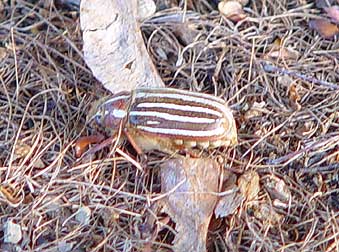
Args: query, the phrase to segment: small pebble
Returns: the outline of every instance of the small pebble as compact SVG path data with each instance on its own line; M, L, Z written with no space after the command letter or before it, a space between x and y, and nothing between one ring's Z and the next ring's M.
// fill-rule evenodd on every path
M88 225L90 221L91 213L91 211L89 207L85 206L84 206L80 208L79 208L76 214L75 218L80 224L84 225Z
M20 225L13 222L11 221L13 220L10 220L6 222L4 226L4 242L8 243L17 244L22 238L22 234L21 227Z
M73 245L72 243L68 243L65 241L62 241L58 242L58 251L61 252L67 252L72 251Z

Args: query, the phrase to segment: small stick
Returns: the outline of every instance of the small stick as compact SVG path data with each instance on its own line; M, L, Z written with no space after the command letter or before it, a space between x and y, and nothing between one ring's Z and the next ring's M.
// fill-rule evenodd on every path
M311 151L319 149L325 146L330 143L337 143L339 140L339 135L335 136L333 136L329 138L322 141L317 141L314 143L304 148L273 160L271 160L267 163L270 165L281 165L285 166L286 165L305 154Z
M264 71L272 73L279 73L291 76L302 79L302 80L318 84L325 87L336 90L339 90L339 85L329 82L317 79L311 76L307 76L301 73L300 73L286 69L280 68L272 65L266 62L262 62L261 64L263 67Z
M337 170L339 170L339 165L338 163L334 163L326 166L319 166L308 168L304 168L300 169L300 171L301 173L316 174L327 172L331 172Z

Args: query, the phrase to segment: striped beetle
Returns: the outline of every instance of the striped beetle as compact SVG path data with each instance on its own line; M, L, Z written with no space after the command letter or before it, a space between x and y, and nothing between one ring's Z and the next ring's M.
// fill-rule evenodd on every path
M109 131L111 135L116 135L120 129L123 134L130 142L139 154L145 151L154 149L169 153L172 153L178 150L188 150L192 148L197 147L202 149L233 145L237 144L237 135L235 122L232 114L224 100L211 95L169 88L145 88L134 90L130 92L125 91L118 93L98 106L96 114L92 117L98 125Z

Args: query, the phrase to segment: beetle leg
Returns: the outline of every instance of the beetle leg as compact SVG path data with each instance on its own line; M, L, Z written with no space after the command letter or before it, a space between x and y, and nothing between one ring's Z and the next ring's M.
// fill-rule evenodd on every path
M78 158L83 155L83 154L87 149L90 144L94 144L99 143L104 139L104 136L100 134L96 135L95 135L80 137L75 143L75 147L76 157Z
M104 148L112 144L113 140L114 140L115 136L112 136L108 138L101 142L97 145L87 151L86 155L91 155Z
M143 153L142 149L140 148L134 140L132 136L129 134L127 130L124 130L124 133L128 140L136 151L138 155L142 155Z
M147 166L147 157L139 146L135 141L133 137L129 134L127 130L124 130L124 134L127 138L128 140L131 144L139 156L140 158L139 164L140 162L141 167L146 168Z
M199 151L192 149L187 148L184 146L180 146L182 147L178 148L179 154L184 155L189 158L191 157L192 158L197 158L201 156L201 153Z

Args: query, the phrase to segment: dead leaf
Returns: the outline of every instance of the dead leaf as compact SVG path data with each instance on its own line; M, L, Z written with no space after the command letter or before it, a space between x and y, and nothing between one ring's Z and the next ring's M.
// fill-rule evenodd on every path
M252 118L261 116L264 113L269 113L269 111L263 107L267 106L265 105L267 104L263 101L259 103L258 102L254 102L250 109L251 110L246 111L245 116L244 114L244 119L246 120L250 120Z
M259 179L259 175L254 171L248 171L239 177L238 182L238 186L240 190L240 191L247 200L252 200L256 198L257 197L260 190Z
M178 252L187 251L206 251L206 240L209 223L218 198L214 193L218 191L219 176L220 172L217 162L211 159L180 158L166 161L162 166L161 173L162 192L168 194L164 201L164 209L176 224L176 229L177 233L174 240L173 250Z
M231 214L237 209L244 199L243 195L239 192L239 188L236 186L237 176L233 173L229 171L223 171L223 181L222 188L220 193L221 197L218 202L214 212L216 217L219 218L225 217Z
M299 58L299 53L298 51L294 49L289 47L285 47L281 38L277 38L274 42L272 47L269 52L265 55L265 58L279 59L288 60L295 60Z
M19 140L15 146L14 155L14 160L26 157L30 152L32 147L25 143L20 140Z
M44 209L44 211L48 217L53 218L55 218L57 215L60 219L60 221L64 221L68 218L66 217L71 215L70 209L67 210L67 212L66 212L66 208L63 207L63 200L61 199L63 195L48 195L41 201L40 205L41 209Z
M244 200L244 196L236 190L234 190L238 188L237 187L233 187L235 188L228 194L222 197L219 201L216 207L214 212L216 217L219 218L225 217L234 213L237 208L238 208L243 201Z
M293 79L290 77L286 75L281 75L283 76L278 76L277 80L279 84L280 82L280 84L285 87L289 87L291 85L289 84L293 82Z
M24 158L31 152L32 147L21 140L19 140L16 145L15 147L14 154L14 160L16 160ZM31 162L34 162L32 163L33 167L38 168L42 168L46 167L46 166L40 157L39 157Z
M14 207L16 207L23 201L24 197L22 190L19 190L9 185L0 185L0 201L3 200L11 206Z
M314 122L312 121L305 121L307 122L303 122L301 126L297 127L297 129L295 131L296 134L300 136L306 136L310 137L310 135L314 133L317 128Z
M316 19L318 20L313 20L309 21L309 27L312 29L316 30L323 38L328 39L329 39L333 37L339 33L339 29L337 25L333 24L327 20L325 19Z
M292 60L296 60L299 56L299 52L291 48L287 48L283 47L278 50L272 51L271 51L265 56L275 59L282 59L287 60L291 59Z
M7 55L7 49L3 47L0 47L0 61L4 59ZM0 11L1 13L1 9Z
M23 200L23 204L29 204L33 202L34 200L34 198L32 194L31 193L27 193L29 194L26 194Z
M246 15L241 4L237 1L231 1L233 0L229 1L225 1L219 2L218 7L219 10L222 15L231 20L235 22L238 22L243 19L246 18Z
M175 35L185 47L193 43L198 35L199 35L199 30L197 30L196 24L188 22L182 22L184 23L173 24L173 32ZM201 49L205 46L198 43L196 44L197 48L197 49Z
M328 17L330 17L332 21L333 22L337 24L339 24L339 6L335 5L336 6L330 6L332 7L325 8L326 14L327 12Z
M290 200L291 194L291 193L287 186L283 180L273 175L271 176L270 176L266 179L265 180L264 186L267 191L269 194L272 200L278 199L279 200L286 203Z
M38 168L41 169L46 167L46 166L40 157L38 158L34 161L33 166L34 168Z
M274 225L280 223L282 218L282 215L278 214L270 205L266 204L261 204L257 205L253 205L251 208L252 208L254 217L266 224L272 224Z
M153 214L148 213L146 217L145 223L144 223L139 227L140 229L139 231L141 239L147 241L147 242L143 244L143 246L141 250L141 252L150 252L154 251L153 246L159 233L160 232L169 225L170 221L170 217L168 216L164 217L160 217ZM155 205L159 205L161 204L157 204Z
M301 109L301 104L300 106L299 102L301 98L299 94L299 89L296 83L294 82L292 82L289 87L288 91L289 103L292 108L297 111Z
M98 215L102 218L104 227L108 227L107 228L113 225L118 220L120 216L119 212L118 212L113 209L107 208L103 208L99 211Z

